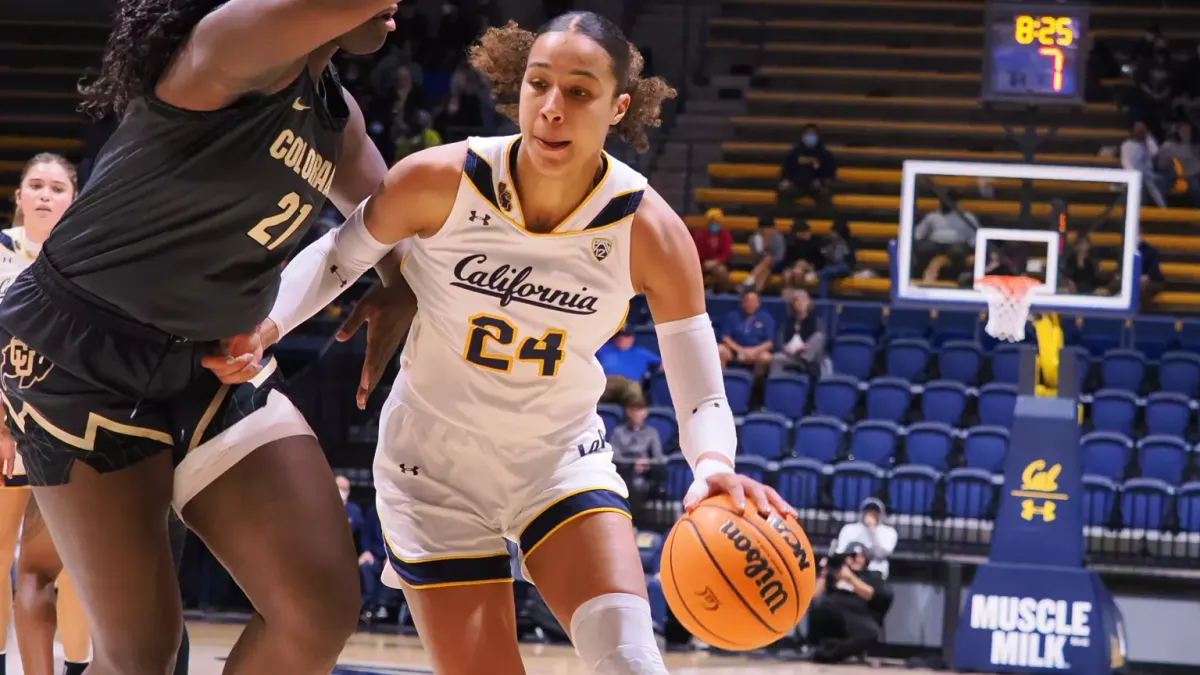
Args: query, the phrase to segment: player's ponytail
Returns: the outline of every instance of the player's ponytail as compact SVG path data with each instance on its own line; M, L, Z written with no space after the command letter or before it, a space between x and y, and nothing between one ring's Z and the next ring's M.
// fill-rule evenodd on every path
M79 84L84 100L79 109L95 118L102 118L109 112L122 117L129 102L153 90L178 48L203 17L227 0L121 0L114 21L114 27L107 42L99 75L89 82Z
M31 170L39 164L57 164L62 167L67 174L71 182L73 195L78 192L78 180L76 166L64 157L55 153L44 152L36 155L24 165L18 183L18 191ZM15 192L13 198L15 206L11 225L15 228L23 225L23 216L20 203L16 198Z
M522 29L514 22L495 28L489 28L469 53L470 63L491 82L493 94L497 101L496 110L518 123L519 96L530 51L537 37L546 33L571 31L592 39L604 48L612 60L614 76L618 84L616 94L627 93L632 99L625 115L615 128L616 133L639 152L645 152L649 147L647 130L661 125L661 106L664 100L675 97L676 92L660 77L642 78L644 59L637 49L613 22L595 13L581 11L563 14L551 20L535 33Z

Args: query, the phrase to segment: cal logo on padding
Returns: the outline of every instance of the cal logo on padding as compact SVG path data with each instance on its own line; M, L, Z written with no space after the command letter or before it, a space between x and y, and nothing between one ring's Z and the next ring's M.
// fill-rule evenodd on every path
M591 243L592 253L594 257L597 261L602 261L606 259L612 251L613 243L611 239L597 237L592 239Z
M1021 498L1022 518L1030 522L1036 517L1040 517L1043 522L1050 522L1056 519L1056 501L1067 501L1068 495L1058 492L1057 478L1062 470L1061 464L1049 465L1044 459L1037 459L1027 465L1022 474L1021 489L1013 491L1012 495Z

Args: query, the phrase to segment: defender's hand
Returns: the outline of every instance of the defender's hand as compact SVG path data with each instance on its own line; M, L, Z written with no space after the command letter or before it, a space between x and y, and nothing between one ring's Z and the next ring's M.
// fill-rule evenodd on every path
M781 515L797 516L797 511L780 496L774 489L748 477L734 473L718 473L707 477L704 481L695 481L684 499L684 510L690 513L704 499L722 493L729 494L736 505L743 509L744 513L751 507L761 515L765 516L773 511Z
M225 384L240 384L253 379L262 370L261 362L266 344L263 338L264 324L270 323L270 328L275 327L271 319L266 319L254 332L231 337L221 341L219 353L202 358L201 364L213 372Z
M16 446L7 425L4 421L5 417L0 411L0 472L5 480L12 478L16 463ZM0 481L1 486L4 481Z
M368 398L380 380L388 364L395 354L408 331L417 310L417 301L410 286L401 279L389 286L376 283L355 306L336 335L336 339L343 342L348 340L366 323L366 352L356 399L359 409L365 409Z

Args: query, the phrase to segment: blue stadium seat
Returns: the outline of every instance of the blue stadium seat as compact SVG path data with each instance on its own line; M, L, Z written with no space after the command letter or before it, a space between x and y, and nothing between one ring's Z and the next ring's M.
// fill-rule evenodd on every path
M739 474L744 475L766 485L769 471L769 461L763 457L752 455L738 455L735 459L735 469Z
M1140 317L1133 320L1133 347L1143 353L1148 359L1157 360L1173 346L1178 338L1178 334L1176 326L1177 322L1174 318L1165 319L1160 317Z
M1195 353L1179 351L1172 351L1164 354L1159 362L1158 373L1159 387L1160 391L1165 391L1179 393L1192 398L1197 396L1197 391L1200 386L1200 355Z
M1090 418L1093 423L1094 430L1116 432L1132 438L1135 419L1138 408L1136 395L1131 391L1120 389L1103 389L1094 393Z
M645 348L655 354L659 354L659 349L657 332L653 326L636 328L633 333L635 345Z
M836 303L832 301L820 299L815 299L810 306L810 315L815 316L818 322L818 325L829 337L835 325L838 311L838 307Z
M1020 355L1022 350L1030 348L1021 344L1005 344L996 347L991 357L992 382L1017 385L1019 376Z
M1172 392L1154 392L1147 397L1144 416L1148 434L1161 434L1177 436L1183 438L1186 434L1191 416L1191 411L1189 398L1183 394Z
M849 302L841 304L836 320L836 335L865 335L873 338L879 335L883 317L883 305L879 303L856 303Z
M937 360L939 375L941 379L956 381L965 385L973 386L979 382L979 375L983 362L983 353L978 343L974 341L953 340L944 343L938 353Z
M899 422L908 412L912 397L910 386L907 381L893 377L879 377L872 380L869 384L865 396L867 418Z
M873 369L876 351L876 344L873 338L862 335L847 335L837 337L834 341L830 354L834 372L840 375L850 376L862 380L869 378Z
M740 308L740 296L736 294L726 294L708 293L706 296L706 309L708 314L713 318L714 322L721 322L732 311Z
M918 383L926 381L927 371L932 355L932 351L927 341L920 339L896 339L889 342L885 349L885 371L887 375Z
M1180 487L1176 493L1176 512L1180 529L1185 532L1200 532L1200 481L1191 481Z
M1082 321L1080 332L1080 344L1091 354L1098 357L1113 349L1122 347L1126 320L1121 318L1086 317Z
M1062 358L1068 358L1072 353L1076 360L1076 383L1078 388L1078 392L1082 394L1087 392L1093 366L1091 355L1087 350L1081 347L1072 347L1061 350L1060 355L1060 363Z
M606 438L610 437L613 430L622 423L624 416L624 410L618 405L611 403L601 403L597 405L597 411L604 423L606 434Z
M1125 528L1152 530L1160 530L1164 524L1173 493L1173 488L1162 480L1141 477L1126 480L1121 489L1121 504L1122 522Z
M723 373L725 391L730 408L735 415L745 414L749 408L751 391L753 384L753 375L748 371L737 369L726 369Z
M1200 321L1184 319L1181 323L1180 330L1178 335L1179 345L1180 349L1194 353L1200 352Z
M1140 390L1147 366L1145 357L1135 350L1127 349L1111 349L1105 352L1100 362L1100 388L1108 388L1125 389L1136 393Z
M665 406L649 406L646 422L647 426L657 429L662 443L665 447L675 441L678 431L674 408Z
M951 517L962 518L986 518L990 517L995 491L991 473L979 469L965 468L952 469L946 474L945 493L947 514Z
M648 598L651 611L652 622L654 626L655 632L661 634L666 627L668 616L668 607L662 587L661 579L655 575L648 575L646 581Z
M1185 467L1191 457L1189 447L1179 436L1153 435L1144 437L1138 444L1138 458L1142 476L1161 480L1171 485L1177 485L1182 482Z
M764 406L767 410L779 413L793 419L801 418L806 411L810 385L810 378L806 375L791 373L783 373L770 376L765 380L764 395Z
M967 467L986 471L990 473L1002 473L1009 443L1009 430L1002 427L980 425L968 429L964 441L964 456Z
M638 547L643 567L644 574L658 574L664 538L662 534L647 530L637 530L635 540Z
M788 419L777 413L765 412L747 414L738 430L741 452L773 460L784 455L788 437Z
M851 461L838 464L833 467L831 482L834 508L840 511L858 511L863 500L877 495L887 473L881 468L868 462Z
M841 453L847 427L845 423L835 418L818 416L811 416L800 420L794 426L794 454L798 457L805 457L826 463L834 463Z
M665 467L666 471L665 490L668 499L676 501L682 500L693 480L692 470L682 453L676 453L667 457Z
M981 424L1001 426L1007 428L1011 428L1014 417L1014 410L1017 397L1017 387L1011 384L991 383L980 388L978 400L979 419Z
M964 341L977 342L977 337L980 320L980 313L971 311L939 310L933 320L931 341L934 346L943 346L952 341Z
M775 295L761 295L760 309L770 315L777 326L781 325L787 320L788 312L788 308L787 304L781 296Z
M653 373L650 378L649 390L650 402L657 406L664 406L668 407L672 406L672 400L665 372L660 370Z
M939 471L946 471L948 467L948 461L952 448L953 430L945 424L934 422L919 422L910 426L905 437L906 456L909 464L929 466Z
M864 420L855 425L851 431L850 446L850 456L852 460L869 462L884 467L889 467L895 462L896 448L899 435L899 429L897 425L891 422L876 420Z
M957 427L967 406L968 397L966 388L962 383L945 380L940 380L925 384L921 397L921 408L923 419L928 421L945 423L953 427Z
M849 376L839 375L830 375L819 380L816 386L814 401L814 412L819 415L825 415L847 420L852 417L857 406L859 396L858 379Z
M1083 457L1083 474L1097 475L1118 481L1124 478L1132 451L1132 443L1129 438L1117 433L1100 431L1086 434L1080 438Z
M776 488L783 499L797 509L813 509L818 507L820 502L820 484L825 465L818 461L807 458L792 458L779 463Z
M1114 511L1117 502L1118 488L1117 483L1105 477L1094 475L1084 475L1082 481L1084 490L1083 499L1084 524L1087 526L1106 527L1112 522Z
M915 338L923 340L927 337L932 323L930 311L926 310L907 308L891 308L888 315L885 329L887 340Z
M891 473L889 481L889 512L896 514L928 516L932 511L938 483L942 477L940 472L928 466L906 465L895 468Z

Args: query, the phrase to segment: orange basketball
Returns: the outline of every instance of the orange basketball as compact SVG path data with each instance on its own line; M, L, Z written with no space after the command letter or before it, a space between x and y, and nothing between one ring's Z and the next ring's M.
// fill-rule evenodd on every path
M691 514L685 514L670 531L663 547L660 576L666 600L677 620L696 637L720 649L743 651L765 647L785 635L801 620L809 605L815 585L815 561L809 540L796 520L773 515L767 520L755 513L743 517L726 494L704 499Z

